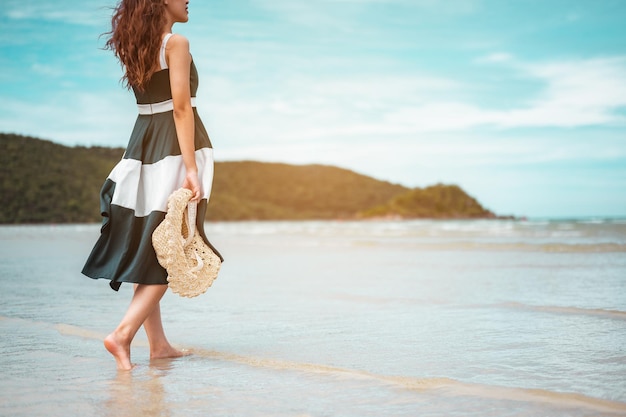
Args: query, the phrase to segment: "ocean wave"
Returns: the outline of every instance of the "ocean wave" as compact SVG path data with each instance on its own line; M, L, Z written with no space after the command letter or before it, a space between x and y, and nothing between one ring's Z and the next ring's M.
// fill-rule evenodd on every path
M325 244L345 244L351 242L357 245L368 244L414 246L434 249L447 247L465 249L512 250L554 252L626 252L626 225L614 222L592 223L570 222L531 222L496 220L411 220L409 221L314 221L278 222L212 223L207 226L211 233L221 236L243 236L271 238L288 236L301 243L305 241L321 241Z
M333 245L356 244L413 245L418 248L433 249L500 250L555 252L626 252L626 222L604 220L600 222L564 221L473 220L408 220L404 221L301 221L211 222L206 225L207 232L216 238L247 237L253 240L289 237L297 245L316 244ZM0 226L0 240L12 240L25 237L53 239L60 235L91 234L97 232L99 225L79 224L64 225L34 225Z
M570 306L556 306L532 305L516 302L504 302L495 304L479 304L465 305L464 307L475 309L486 308L499 308L520 310L558 314L564 314L592 316L618 320L626 320L626 311L610 309L592 308L586 308ZM400 304L413 305L434 305L458 307L458 305L446 300L405 297L388 297L350 294L344 293L333 293L328 296L333 299L352 302L379 305L396 305Z
M599 316L613 319L626 320L626 311L591 308L586 308L566 306L549 306L531 305L515 302L505 302L507 303L502 303L491 305L491 307L515 309L544 312L559 314L569 314L580 315Z
M525 242L505 243L492 243L470 242L460 242L450 247L457 247L461 249L488 250L499 251L518 251L541 252L568 253L596 253L619 252L626 252L626 244L614 243L593 243L589 244L579 243L565 244L567 243L529 243Z
M626 252L626 244L620 243L574 243L570 244L562 243L539 243L517 242L495 242L461 241L421 242L394 242L370 240L356 240L352 242L352 246L379 246L384 245L388 247L391 245L398 247L411 248L416 250L453 251L489 251L512 252L535 252L558 253L619 253Z

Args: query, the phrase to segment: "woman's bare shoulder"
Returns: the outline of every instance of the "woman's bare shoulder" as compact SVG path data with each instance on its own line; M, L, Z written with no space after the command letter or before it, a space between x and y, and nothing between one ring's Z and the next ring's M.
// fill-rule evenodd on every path
M167 47L168 49L177 50L189 50L189 43L188 39L184 36L179 34L173 34L169 39L167 43Z

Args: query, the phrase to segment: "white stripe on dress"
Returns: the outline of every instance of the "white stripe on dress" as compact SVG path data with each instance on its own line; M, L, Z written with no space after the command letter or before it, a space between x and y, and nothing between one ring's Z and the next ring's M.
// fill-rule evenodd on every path
M165 212L167 207L167 199L172 192L181 187L185 178L185 170L181 154L174 156L168 156L156 163L143 165L141 161L133 159L122 159L110 173L108 178L116 184L111 204L134 210L137 217L144 217L154 211L160 211ZM214 171L213 148L203 148L195 151L195 156L198 169L198 175L202 186L201 197L209 200L211 192Z
M138 109L138 113L142 115L149 115L158 113L162 113L173 110L173 99L169 99L164 101L156 103L144 104L137 104ZM196 107L196 97L190 97L191 107Z

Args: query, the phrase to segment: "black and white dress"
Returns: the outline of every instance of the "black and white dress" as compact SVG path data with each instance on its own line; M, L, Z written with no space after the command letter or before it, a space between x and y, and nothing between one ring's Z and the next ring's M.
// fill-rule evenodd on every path
M173 115L173 107L168 66L165 57L165 48L171 34L167 34L163 40L160 51L160 70L153 75L143 92L134 89L139 113L126 150L121 160L112 170L101 189L100 205L103 222L100 236L81 273L94 279L109 279L111 288L117 291L122 282L146 284L167 284L167 273L157 261L151 238L153 232L165 216L168 196L183 184L186 172L178 142ZM195 126L195 155L202 192L197 214L197 230L210 247L222 258L208 240L204 230L204 220L213 180L213 149L208 135L195 107L195 99L198 86L198 74L192 59L190 73L190 86Z

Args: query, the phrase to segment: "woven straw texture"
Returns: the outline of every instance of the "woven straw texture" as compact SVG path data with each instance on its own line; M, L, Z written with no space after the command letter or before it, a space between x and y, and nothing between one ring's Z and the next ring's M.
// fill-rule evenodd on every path
M153 232L152 241L159 263L167 270L169 287L173 292L183 297L194 297L206 292L216 278L221 266L221 260L195 231L195 215L196 203L188 203L192 196L192 192L181 187L169 196L167 212L163 221Z

